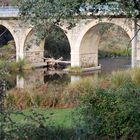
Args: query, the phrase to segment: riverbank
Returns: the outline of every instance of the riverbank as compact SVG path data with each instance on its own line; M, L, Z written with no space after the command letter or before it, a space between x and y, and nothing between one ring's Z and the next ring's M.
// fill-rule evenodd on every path
M101 77L96 83L93 79L86 78L69 85L64 92L65 94L69 93L69 100L77 98L79 102L77 107L76 105L73 109L63 109L58 111L58 109L54 109L52 112L47 109L38 109L34 109L35 105L36 104L32 104L31 110L25 109L16 113L14 110L16 116L21 115L21 117L17 118L13 116L11 117L11 113L13 114L13 112L7 112L10 115L3 116L7 118L3 125L2 134L5 134L5 137L17 138L22 139L26 138L30 139L33 135L35 140L38 140L39 137L44 138L52 140L58 138L62 140L79 139L87 139L92 140L93 138L110 139L118 138L121 139L135 139L139 138L140 133L140 114L139 110L140 102L140 98L139 94L140 88L140 71L140 68L130 69L124 71L120 71L114 72L112 74L105 77ZM66 119L66 126L63 122L61 125L61 121ZM11 95L8 93L7 97ZM11 101L15 101L12 98ZM70 125L70 120L71 122L72 125ZM29 121L31 123L26 123ZM60 120L60 124L58 123ZM39 93L38 98L39 100Z

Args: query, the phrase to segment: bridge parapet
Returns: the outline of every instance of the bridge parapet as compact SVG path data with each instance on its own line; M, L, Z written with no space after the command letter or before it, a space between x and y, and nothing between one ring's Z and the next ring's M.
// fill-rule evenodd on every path
M7 6L5 7L0 7L0 18L18 18L19 16L19 8L17 7Z

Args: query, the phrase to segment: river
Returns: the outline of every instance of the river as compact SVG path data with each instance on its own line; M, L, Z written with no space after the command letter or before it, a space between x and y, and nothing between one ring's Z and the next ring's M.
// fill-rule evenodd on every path
M99 77L110 74L113 71L128 69L130 66L131 62L130 58L129 58L123 57L125 58L113 58L109 59L109 58L105 59L101 59L99 60L99 64L101 64L101 70L92 72L84 73L78 75L74 75L66 73L65 74L62 70L48 71L47 68L41 69L36 69L31 71L27 71L23 73L18 73L12 74L12 75L8 81L8 87L10 87L6 90L7 95L11 95L7 98L9 99L6 102L11 105L10 106L19 108L20 109L19 105L22 103L22 108L26 108L24 107L26 106L30 107L30 104L32 104L32 100L34 100L34 102L41 101L42 101L41 104L46 104L42 106L45 107L55 107L53 106L62 107L71 107L76 104L77 104L77 100L75 100L77 95L73 94L72 87L69 92L66 92L69 87L72 84L82 79L86 77L91 78L94 83L98 82ZM26 103L26 101L31 103L26 104ZM41 106L43 105L38 105Z
M78 75L73 75L65 73L59 70L53 71L48 71L46 68L42 69L36 69L32 71L28 71L24 73L16 74L11 77L13 77L12 79L14 80L10 80L10 82L11 88L15 87L20 88L26 88L26 89L32 86L37 86L41 85L45 83L47 83L51 85L58 86L58 85L60 86L66 84L66 85L71 82L73 82L80 79L84 77L94 77L100 76L105 74L109 74L113 71L121 70L129 68L131 64L131 62L130 58L123 57L119 58L121 57L117 58L111 58L101 59L99 60L99 64L101 64L101 70L98 71L94 71L89 73L85 73Z

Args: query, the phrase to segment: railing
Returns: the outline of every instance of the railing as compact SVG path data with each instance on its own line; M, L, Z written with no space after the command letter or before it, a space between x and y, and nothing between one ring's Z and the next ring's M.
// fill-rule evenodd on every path
M0 7L0 17L3 18L17 17L18 17L19 13L19 8L18 7L6 6L4 7Z

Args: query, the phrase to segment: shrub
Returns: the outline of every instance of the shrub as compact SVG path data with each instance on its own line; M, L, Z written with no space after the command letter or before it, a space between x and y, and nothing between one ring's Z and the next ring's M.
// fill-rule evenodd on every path
M82 105L79 112L81 112L76 116L82 116L79 120L81 119L81 124L78 128L84 133L85 137L89 137L91 139L95 138L118 139L139 139L140 135L140 108L139 110L140 102L140 88L131 83L127 83L127 84L122 85L116 90L110 88L108 89L104 89L98 88L87 95L82 99Z

